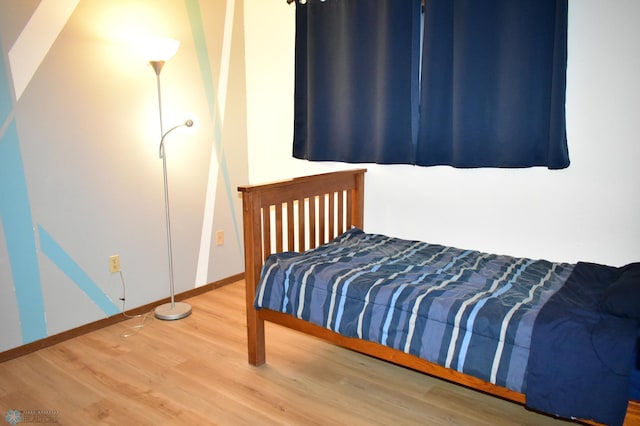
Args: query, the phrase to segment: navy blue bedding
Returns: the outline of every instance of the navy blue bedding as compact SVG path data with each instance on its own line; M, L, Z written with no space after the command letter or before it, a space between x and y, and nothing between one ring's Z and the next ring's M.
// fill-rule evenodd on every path
M575 265L497 255L365 233L353 228L329 243L304 253L282 253L270 256L265 262L256 294L255 307L283 312L351 337L374 341L526 395L528 406L553 414L598 419L603 415L600 411L573 411L587 400L591 391L583 383L612 382L593 394L607 410L612 407L615 414L607 413L605 419L616 418L622 402L612 402L611 397L626 402L629 390L629 377L635 334L635 320L602 314L597 310L598 300L608 285L600 284L589 290L581 288L597 280L584 280L584 264ZM548 403L548 396L559 392L561 388L567 391L560 407ZM594 357L603 365L615 368L614 379L602 379L602 368L598 369ZM565 322L574 322L587 331L580 333L566 328ZM615 327L616 333L609 333L608 327ZM621 395L626 382L626 395ZM604 271L616 275L614 269ZM612 355L610 347L617 347Z
M631 387L630 377L635 360L638 325L635 319L610 315L599 308L603 293L617 280L625 269L589 263L578 263L566 283L543 307L537 318L532 337L527 379L526 404L531 408L560 416L594 420L609 425L623 424Z

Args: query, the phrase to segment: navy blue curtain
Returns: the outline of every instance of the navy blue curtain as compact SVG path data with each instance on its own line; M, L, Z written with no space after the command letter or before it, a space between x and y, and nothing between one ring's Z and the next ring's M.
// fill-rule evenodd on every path
M311 160L415 164L423 166L446 165L457 167L520 167L543 166L553 169L569 166L566 135L565 108L567 25L567 0L425 0L422 63L420 63L420 0L308 0L306 4L296 4L294 157Z
M425 4L420 121L416 160L417 165L449 165L457 167L517 167L546 166L552 170L569 166L565 120L565 97L567 41L567 0L427 0Z
M419 38L415 36L420 24L420 1L410 0L308 0L306 4L296 4L295 94L294 138L293 156L300 159L368 163L410 163L414 162L419 92Z

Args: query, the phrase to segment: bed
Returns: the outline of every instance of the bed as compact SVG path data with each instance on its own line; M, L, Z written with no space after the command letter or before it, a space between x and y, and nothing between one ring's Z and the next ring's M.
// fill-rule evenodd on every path
M594 423L640 425L640 403L632 389L640 385L637 349L638 333L637 306L627 295L638 290L640 263L618 268L588 263L569 264L509 257L365 233L363 226L365 168L296 178L274 183L238 187L243 200L248 362L256 367L265 363L265 320L330 341L329 342L564 418L576 418Z

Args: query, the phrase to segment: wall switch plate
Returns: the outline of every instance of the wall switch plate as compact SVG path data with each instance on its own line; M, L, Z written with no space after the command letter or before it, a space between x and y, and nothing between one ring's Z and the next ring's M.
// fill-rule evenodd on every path
M220 246L224 244L224 231L220 230L219 230L217 231L216 232L216 245Z

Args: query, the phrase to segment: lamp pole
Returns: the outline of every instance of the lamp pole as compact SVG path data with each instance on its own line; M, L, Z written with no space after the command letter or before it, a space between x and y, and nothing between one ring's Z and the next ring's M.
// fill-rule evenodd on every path
M183 126L190 127L194 124L191 119L169 129L165 134L163 126L162 101L161 94L160 73L165 63L165 60L152 60L150 63L156 73L160 126L160 134L159 155L163 163L163 174L166 228L167 250L169 272L170 290L170 302L156 307L154 314L156 318L164 320L176 320L186 317L191 314L192 309L189 304L182 302L175 302L174 291L174 276L172 254L172 244L170 218L166 156L164 142L167 135L174 130Z

